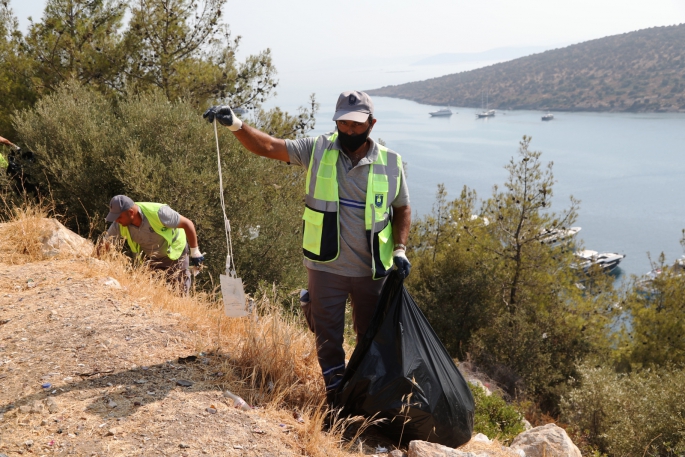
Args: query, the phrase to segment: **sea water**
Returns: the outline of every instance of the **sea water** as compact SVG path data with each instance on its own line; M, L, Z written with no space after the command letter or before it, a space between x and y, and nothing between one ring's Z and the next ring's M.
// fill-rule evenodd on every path
M457 198L463 186L475 189L480 198L490 197L494 184L502 187L509 174L504 168L512 157L516 158L519 142L525 134L532 137L530 149L542 152L542 162L552 162L555 180L553 210L559 212L569 206L568 196L581 200L578 219L574 225L583 227L578 237L584 248L626 254L618 272L621 279L627 279L631 274L642 275L651 269L648 252L655 261L663 251L669 264L684 253L679 243L685 223L685 114L572 113L554 112L554 121L541 121L542 111L497 111L495 118L477 119L475 108L451 107L455 114L446 118L431 118L428 113L444 107L423 105L410 101L374 96L376 124L371 137L381 138L406 161L413 215L421 216L431 212L438 183L444 183L449 197ZM312 136L331 130L334 104L323 101Z

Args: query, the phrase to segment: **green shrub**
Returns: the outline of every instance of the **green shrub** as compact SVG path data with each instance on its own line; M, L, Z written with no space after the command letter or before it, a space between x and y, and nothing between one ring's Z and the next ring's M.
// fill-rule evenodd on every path
M500 191L496 185L491 197L482 202L479 210L475 193L465 188L457 199L448 202L444 186L439 186L433 211L413 225L410 238L410 255L415 267L407 285L452 356L471 360L511 396L520 400L530 399L547 414L558 415L558 401L570 377L577 376L576 365L588 356L608 352L607 328L615 312L611 304L616 301L611 284L613 278L596 270L587 275L574 267L573 250L563 246L552 246L543 239L549 229L570 227L574 222L579 202L571 198L569 207L558 214L551 211L554 180L551 165L541 163L541 153L529 150L530 137L523 137L517 158L512 158L507 167L509 177ZM584 280L584 288L576 286Z
M31 174L45 190L49 189L58 211L66 216L72 229L85 236L91 232L95 237L107 228L104 220L110 198L117 194L126 194L135 200L165 203L194 222L198 231L200 248L207 253L207 272L198 277L208 289L218 283L218 274L225 270L227 248L222 211L219 204L219 189L216 145L213 126L208 124L194 106L183 101L169 102L161 91L131 96L115 105L93 89L71 82L39 101L34 109L21 112L14 119L22 142L35 152L36 158ZM301 200L304 187L303 170L283 163L258 157L245 150L227 129L219 127L219 137L227 215L231 222L233 247L237 271L251 291L260 279L292 288L304 283L304 270L301 265ZM265 129L294 135L302 118L279 112L263 113L261 120Z
M514 406L508 404L496 391L487 396L484 389L469 382L469 386L473 394L475 402L474 432L482 433L491 438L496 438L502 442L509 443L519 434L525 430L522 414L516 410Z
M604 366L592 367L585 365L580 368L581 378L573 383L573 389L561 400L562 418L572 424L576 431L589 446L585 451L597 451L612 456L679 456L685 452L685 372L682 367L669 367L656 370L643 370L627 374L619 374Z

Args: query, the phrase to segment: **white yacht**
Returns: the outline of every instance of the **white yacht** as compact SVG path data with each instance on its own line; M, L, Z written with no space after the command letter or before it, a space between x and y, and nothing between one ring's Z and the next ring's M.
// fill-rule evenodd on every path
M429 112L430 116L435 117L445 117L450 116L454 113L448 108L444 108L437 111L431 112Z
M610 253L602 253L592 250L585 249L577 251L573 254L579 259L577 266L586 271L593 265L598 265L605 273L609 273L613 271L626 256L624 254Z
M554 115L551 113L547 113L542 116L542 121L550 121L554 119Z
M494 117L495 115L495 110L486 110L476 114L477 118L485 118Z
M564 228L544 229L540 234L540 242L551 246L555 246L563 243L567 243L571 241L576 234L581 231L581 227L571 227L569 228Z

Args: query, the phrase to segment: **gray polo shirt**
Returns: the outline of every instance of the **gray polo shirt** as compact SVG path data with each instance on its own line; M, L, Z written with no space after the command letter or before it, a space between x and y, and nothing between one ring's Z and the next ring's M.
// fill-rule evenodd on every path
M132 223L128 227L132 240L139 244L142 250L149 259L157 261L163 261L168 259L167 253L168 245L167 241L160 235L156 233L145 216L143 212L139 210L142 220L140 227L136 227ZM180 214L172 209L167 204L159 209L158 215L162 224L167 227L172 228L177 228L180 222ZM107 232L107 238L111 237L117 239L121 239L119 224L115 222L112 223Z
M343 152L337 139L332 148L341 151L336 165L340 206L340 255L335 261L325 263L313 262L305 257L304 265L310 269L328 272L349 277L360 277L371 276L371 253L366 239L365 218L365 210L366 194L370 165L377 159L379 152L377 144L372 140L372 145L366 155L353 167L350 158ZM310 137L294 140L286 140L290 163L308 168L311 158L312 151L317 138ZM403 170L401 171L399 192L397 198L391 203L392 207L397 208L409 205L409 195Z

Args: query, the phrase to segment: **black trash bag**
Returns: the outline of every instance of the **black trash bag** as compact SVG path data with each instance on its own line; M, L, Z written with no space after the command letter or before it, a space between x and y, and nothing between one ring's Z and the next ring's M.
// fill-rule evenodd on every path
M403 444L413 440L423 440L455 448L469 441L473 431L474 400L468 385L425 317L404 287L402 278L394 270L386 280L374 316L367 332L353 352L333 401L333 407L341 409L340 417L360 415L368 418L373 417L387 419L378 425L383 433Z

